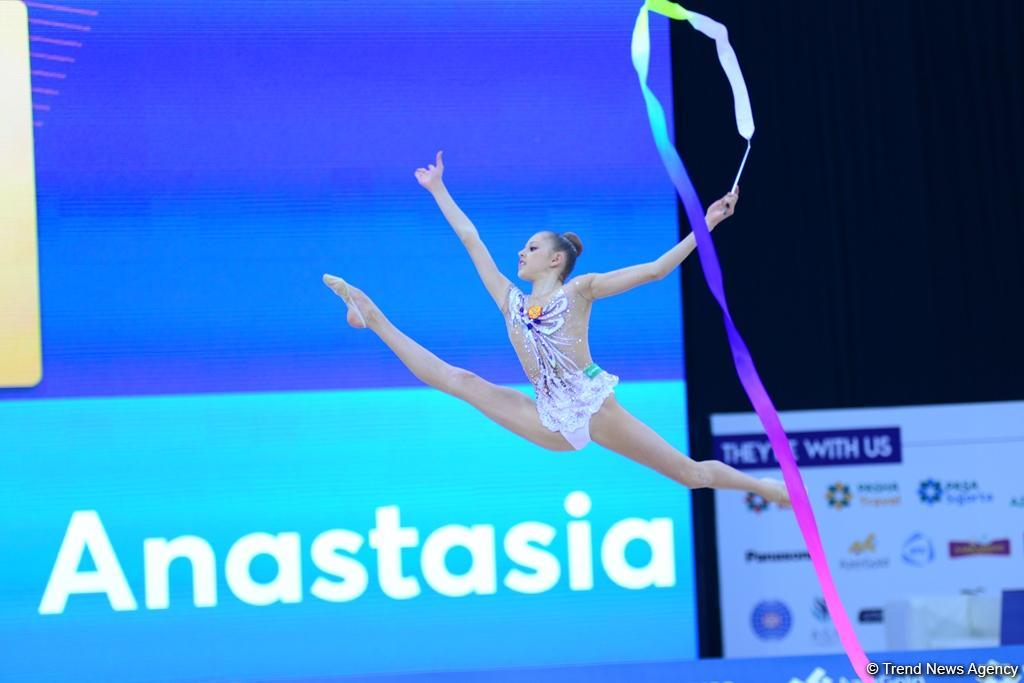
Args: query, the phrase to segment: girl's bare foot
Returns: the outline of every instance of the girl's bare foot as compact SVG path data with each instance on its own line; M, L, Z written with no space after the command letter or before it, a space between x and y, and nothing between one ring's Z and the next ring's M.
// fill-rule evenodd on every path
M375 318L377 311L376 307L370 299L360 290L351 286L341 278L330 274L323 274L323 282L348 305L347 321L353 328L366 328Z
M757 493L767 500L775 503L784 509L791 509L792 505L788 491L784 482L776 479L764 478L760 480L764 486L764 490Z

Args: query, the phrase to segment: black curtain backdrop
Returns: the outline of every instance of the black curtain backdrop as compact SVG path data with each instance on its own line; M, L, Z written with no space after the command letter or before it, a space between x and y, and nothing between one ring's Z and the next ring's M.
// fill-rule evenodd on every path
M732 312L778 410L787 410L1024 399L1024 134L1024 1L915 1L791 0L785 3L688 1L683 5L725 23L749 87L756 128L736 215L714 231ZM745 146L735 129L731 95L711 42L684 22L673 22L672 36L676 142L705 205L728 191ZM721 318L694 255L683 267L684 332L692 455L699 460L710 457L709 414L751 410L732 366ZM722 655L713 500L708 490L695 495L701 657ZM680 210L682 236L691 230Z

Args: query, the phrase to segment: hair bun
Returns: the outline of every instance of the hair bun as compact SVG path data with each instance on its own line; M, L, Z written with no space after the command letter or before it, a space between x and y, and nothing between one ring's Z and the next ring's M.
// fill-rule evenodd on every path
M583 247L582 242L578 235L573 232L566 232L562 234L564 238L571 243L576 250L576 255L577 257L581 255L583 251Z

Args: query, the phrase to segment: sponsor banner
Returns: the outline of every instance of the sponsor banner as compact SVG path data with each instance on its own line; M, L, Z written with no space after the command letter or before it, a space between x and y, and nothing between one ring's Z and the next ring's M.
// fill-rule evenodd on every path
M1024 501L1019 478L1009 475L1024 443L1024 402L794 412L781 415L801 460L802 472L833 574L865 650L881 651L907 643L886 619L887 609L900 610L902 600L958 597L969 582L971 593L999 598L1004 590L1020 588L1024 569L1024 544L1020 543ZM716 490L717 542L724 653L727 658L841 652L832 625L815 605L819 587L809 562L802 560L803 542L792 513L752 493ZM711 416L717 456L757 477L782 477L763 436L757 436L758 422L753 414ZM750 618L760 605L759 620Z

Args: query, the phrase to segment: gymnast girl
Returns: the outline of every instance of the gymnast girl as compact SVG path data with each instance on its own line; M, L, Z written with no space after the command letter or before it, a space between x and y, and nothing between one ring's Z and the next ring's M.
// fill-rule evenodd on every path
M533 284L528 296L500 272L474 225L456 204L442 181L444 166L440 150L433 165L415 170L416 181L429 192L467 250L484 285L505 318L508 336L536 393L535 401L519 391L491 383L469 371L446 363L399 330L365 293L336 276L325 274L322 281L347 303L349 325L373 330L422 382L471 404L495 422L538 446L554 451L580 450L591 440L612 451L628 457L692 489L709 488L749 491L788 509L791 505L785 485L780 480L753 478L720 461L696 461L683 454L619 404L613 391L620 378L601 369L591 358L588 341L589 320L593 302L666 277L695 249L695 238L692 234L654 261L607 272L582 274L566 281L584 247L576 233L539 232L530 237L519 254L518 278ZM705 219L710 230L734 213L739 189L710 205Z

